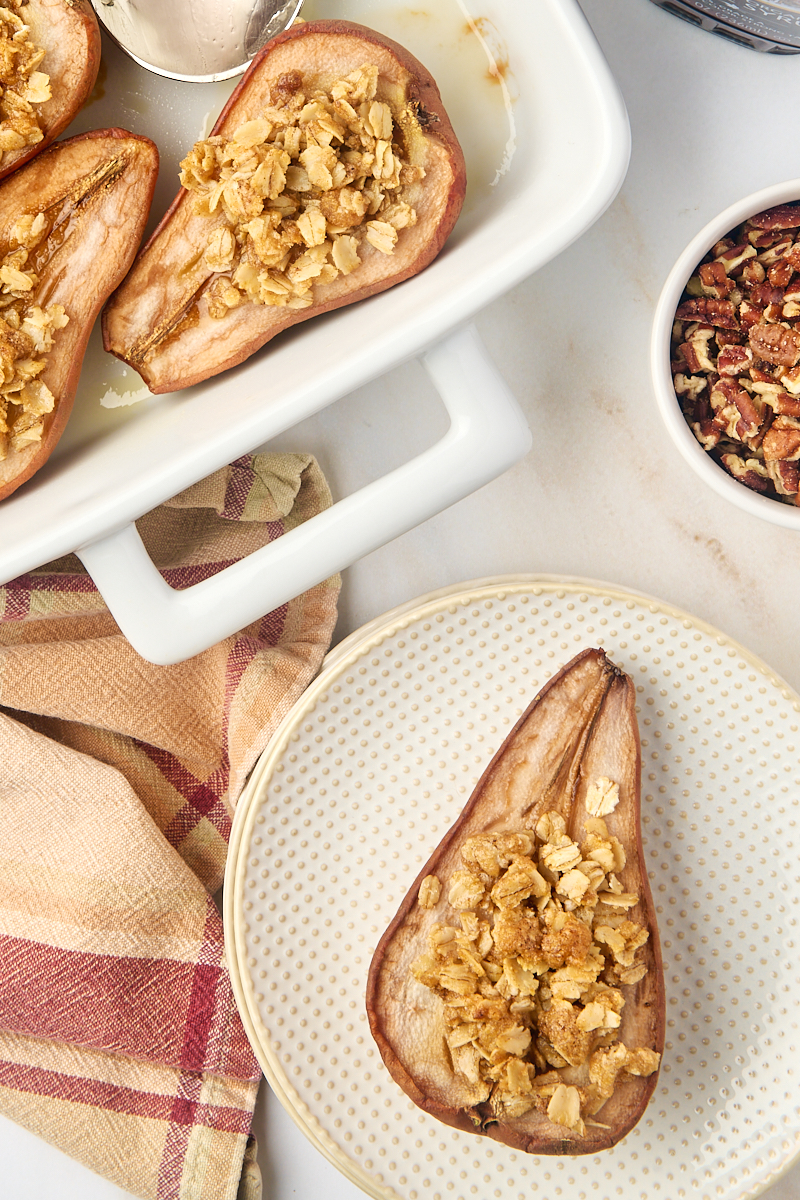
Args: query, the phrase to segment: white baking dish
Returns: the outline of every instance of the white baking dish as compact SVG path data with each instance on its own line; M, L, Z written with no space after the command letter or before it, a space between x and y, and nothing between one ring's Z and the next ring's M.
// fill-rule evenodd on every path
M235 370L194 388L109 412L98 404L103 390L129 391L135 379L92 340L68 434L43 470L0 506L0 580L7 580L65 553L78 552L124 633L144 657L166 664L196 653L488 482L525 454L531 437L521 412L471 329L463 327L477 311L564 249L596 220L615 196L628 165L629 131L622 100L576 0L437 0L428 10L372 0L308 0L307 15L354 18L401 39L433 70L465 151L471 182L464 211L446 249L426 272L379 297L301 325ZM166 585L141 546L133 521L157 504L400 363L419 354L452 419L447 435L428 450L252 556L192 588L177 593ZM175 191L176 163L215 115L231 85L184 85L148 74L107 45L105 92L82 113L70 132L114 124L152 135L163 155L154 211L161 211Z

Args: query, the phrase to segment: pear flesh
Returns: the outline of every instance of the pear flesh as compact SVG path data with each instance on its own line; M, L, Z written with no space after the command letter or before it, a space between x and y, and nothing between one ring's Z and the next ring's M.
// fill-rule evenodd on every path
M367 1009L373 1035L391 1076L417 1105L450 1126L488 1136L528 1153L567 1155L591 1154L614 1145L638 1122L657 1083L657 1062L663 1049L665 1014L664 986L657 926L642 850L640 827L640 754L633 682L599 650L583 651L543 688L494 757L461 815L422 870L376 949L368 978ZM556 822L573 842L582 845L597 826L598 783L618 785L618 802L601 820L624 848L626 862L614 882L636 904L624 915L649 935L635 957L641 978L632 985L617 987L625 995L616 1041L650 1062L646 1074L621 1072L611 1096L584 1121L577 1118L567 1125L540 1106L517 1114L494 1101L486 1078L453 1069L459 1055L448 1044L444 1007L450 992L421 983L430 940L450 936L449 927L459 927L459 913L448 902L450 883L463 873L465 847L493 842L512 845L514 836L538 843L535 832ZM559 1070L541 1063L525 1069L559 1092L559 1102L591 1089L588 1066L564 1064ZM485 917L485 905L476 905L475 917ZM601 1057L611 1039L599 1039ZM522 1050L522 1057L533 1063L535 1055ZM493 993L486 981L482 995Z

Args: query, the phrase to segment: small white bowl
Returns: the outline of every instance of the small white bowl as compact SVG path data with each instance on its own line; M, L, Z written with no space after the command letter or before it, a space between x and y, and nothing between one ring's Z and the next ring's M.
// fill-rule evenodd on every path
M701 446L684 418L674 389L670 367L670 338L676 310L687 282L705 255L717 241L749 217L779 204L800 200L800 179L793 179L758 191L733 204L708 223L690 242L675 263L664 285L656 307L651 336L651 365L653 384L661 415L678 449L700 478L716 492L746 512L786 528L800 529L800 508L759 494L734 479Z

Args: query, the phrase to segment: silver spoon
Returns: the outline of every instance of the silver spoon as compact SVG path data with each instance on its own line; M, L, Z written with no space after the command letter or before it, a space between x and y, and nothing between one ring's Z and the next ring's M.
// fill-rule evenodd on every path
M116 43L141 66L162 76L190 82L213 82L240 74L263 44L288 27L299 13L304 0L91 0L99 21Z

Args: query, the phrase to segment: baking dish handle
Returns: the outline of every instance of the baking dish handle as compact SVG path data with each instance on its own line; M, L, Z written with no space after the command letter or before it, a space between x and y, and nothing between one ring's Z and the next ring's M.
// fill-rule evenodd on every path
M161 665L176 663L201 652L476 490L519 460L531 446L531 435L519 406L489 358L473 326L456 331L423 355L421 359L450 416L451 424L443 438L421 454L212 577L181 591L169 587L153 564L133 523L76 550L124 635L143 658Z

